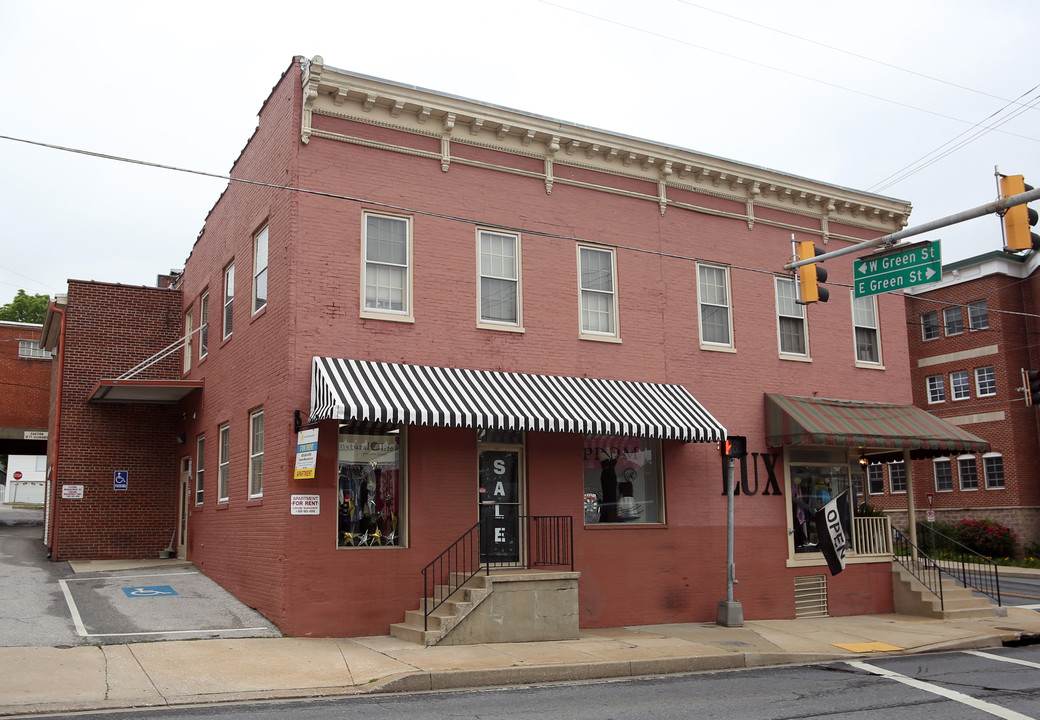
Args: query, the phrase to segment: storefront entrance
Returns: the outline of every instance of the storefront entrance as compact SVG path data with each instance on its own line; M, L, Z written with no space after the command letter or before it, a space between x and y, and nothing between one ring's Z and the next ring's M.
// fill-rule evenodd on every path
M478 481L479 517L481 525L480 542L480 560L495 565L515 565L520 566L524 564L522 529L524 482L523 447L514 445L481 443L479 447Z

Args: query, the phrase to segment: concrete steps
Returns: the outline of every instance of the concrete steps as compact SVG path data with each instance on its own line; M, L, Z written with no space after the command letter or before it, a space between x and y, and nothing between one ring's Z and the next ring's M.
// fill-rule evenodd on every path
M450 580L453 584L462 583L451 597L436 607L426 619L426 610L435 604L436 599L448 596L452 589L448 586L444 585L434 587L434 597L422 598L418 609L405 612L404 622L390 625L390 634L397 638L425 646L435 645L457 626L478 606L492 594L492 584L487 576L478 574L467 580L462 576L454 573Z
M894 610L900 614L941 619L957 619L991 617L1000 614L988 598L976 595L972 590L960 586L952 579L944 577L942 583L943 600L941 604L938 597L898 562L892 562Z

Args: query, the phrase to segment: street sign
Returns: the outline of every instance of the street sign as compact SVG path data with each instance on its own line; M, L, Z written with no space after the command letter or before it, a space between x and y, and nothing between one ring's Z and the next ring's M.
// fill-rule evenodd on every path
M930 241L898 252L859 259L855 264L855 286L854 293L857 298L939 281L942 276L940 241Z
M114 471L113 486L114 490L128 490L128 471L123 470L121 471Z

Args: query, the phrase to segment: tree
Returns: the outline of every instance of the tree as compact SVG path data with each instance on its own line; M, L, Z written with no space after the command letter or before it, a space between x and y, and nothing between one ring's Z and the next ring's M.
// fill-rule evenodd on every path
M11 303L0 306L0 321L8 321L43 324L49 304L49 296L41 294L29 295L20 288Z

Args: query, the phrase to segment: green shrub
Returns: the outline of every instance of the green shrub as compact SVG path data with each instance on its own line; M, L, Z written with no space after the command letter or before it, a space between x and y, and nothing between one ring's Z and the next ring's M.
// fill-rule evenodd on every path
M975 551L987 557L1013 557L1016 534L1008 528L990 520L981 520L963 519L956 524L956 536L958 541Z

